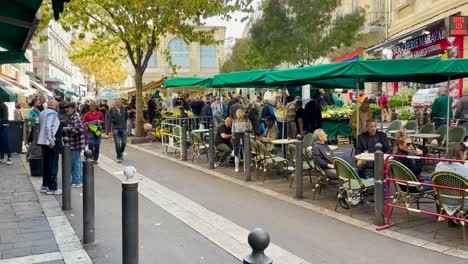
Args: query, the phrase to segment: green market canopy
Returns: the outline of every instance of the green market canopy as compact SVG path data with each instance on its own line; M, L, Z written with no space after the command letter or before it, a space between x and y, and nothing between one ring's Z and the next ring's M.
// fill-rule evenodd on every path
M0 85L0 102L17 102L17 95L9 90L9 89L1 84Z
M189 86L196 87L201 87L212 88L212 78L192 77L177 77L179 78L175 78L169 79L164 81L163 85L167 88L176 87L185 87L183 86L191 87Z
M27 48L32 37L38 26L40 18L37 13L43 1L41 0L9 0L3 1L0 10L0 38L0 64L29 62L24 56L24 52ZM55 19L58 19L59 13L63 11L64 2L68 2L71 0L52 0L52 4L54 12Z

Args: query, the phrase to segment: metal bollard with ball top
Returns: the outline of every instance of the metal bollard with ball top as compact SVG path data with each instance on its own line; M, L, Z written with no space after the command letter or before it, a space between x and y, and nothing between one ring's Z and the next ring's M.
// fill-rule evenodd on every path
M122 254L123 264L137 264L139 260L139 254L138 250L139 246L139 227L138 229L139 221L138 196L138 181L136 177L136 170L134 166L129 166L124 169L124 174L126 178L122 183Z
M83 162L83 244L90 244L95 242L95 205L94 182L94 169L93 154L91 150L86 150L84 153L85 159Z
M273 262L271 257L265 255L264 251L268 246L270 242L270 238L268 233L261 228L256 228L248 234L248 242L251 248L252 248L252 252L243 259L243 264L272 264Z

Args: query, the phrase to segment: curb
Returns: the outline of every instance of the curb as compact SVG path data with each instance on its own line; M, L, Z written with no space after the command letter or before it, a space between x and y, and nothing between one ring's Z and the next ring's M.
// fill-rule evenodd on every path
M196 170L222 179L253 190L303 208L332 218L371 232L399 241L447 255L464 259L468 259L468 251L442 245L432 242L407 235L394 231L388 229L380 231L376 230L378 226L350 217L305 201L296 199L260 186L253 185L248 183L212 170L208 170L197 165L174 158L134 145L127 145L130 147L135 149L152 155L161 158L177 163Z

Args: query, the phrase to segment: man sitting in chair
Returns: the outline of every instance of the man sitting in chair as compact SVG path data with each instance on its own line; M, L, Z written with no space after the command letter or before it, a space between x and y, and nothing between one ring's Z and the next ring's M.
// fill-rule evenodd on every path
M230 155L233 149L233 135L231 130L232 126L232 119L230 117L226 118L226 119L224 124L219 125L215 140L215 143L217 151L219 151L220 155L219 157L218 166L223 167L224 167L226 162L226 158Z
M275 150L275 145L271 143L269 143L278 138L279 132L278 128L275 125L275 123L272 117L268 116L266 117L265 118L265 122L266 128L263 134L259 139L261 142L266 143L266 146L267 150L271 152Z
M366 122L366 132L361 133L358 138L358 141L356 149L356 154L360 154L364 152L373 153L376 151L375 144L379 143L383 145L382 151L387 154L391 153L391 148L386 134L380 131L377 131L377 125L375 119L368 119ZM357 160L358 173L361 178L366 178L366 170L373 168L373 163L367 163L361 160Z

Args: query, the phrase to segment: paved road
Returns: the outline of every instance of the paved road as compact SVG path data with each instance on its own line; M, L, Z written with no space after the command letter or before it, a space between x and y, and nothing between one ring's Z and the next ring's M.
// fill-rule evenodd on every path
M312 263L394 263L404 262L425 264L446 262L455 263L465 263L466 261L400 242L353 226L240 186L134 149L129 147L123 165L134 165L141 174L242 227L248 229L260 226L269 231L273 242L280 247ZM148 245L162 246L172 244L189 251L210 252L220 258L227 258L217 262L200 262L204 263L235 263L233 259L218 251L213 251L213 245L191 233L191 229L168 216L161 208L142 198L141 214L142 224L140 230L155 232L146 240L142 240L143 251L148 250ZM99 222L99 215L112 215L114 222L101 222L109 232L114 232L113 237L119 238L120 214L111 208L120 208L119 183L114 179L107 179L106 173L99 171L96 178L97 184L96 190L103 190L104 196L98 199L97 226ZM108 157L114 157L114 148L110 141L104 141L101 152ZM170 240L157 232L177 233L176 238ZM172 263L195 263L183 259L191 254L180 256L180 262ZM96 252L88 251L91 256L103 254L97 249ZM188 243L184 240L188 236L193 238L193 242ZM177 251L166 252L167 258ZM167 223L156 228L154 223ZM72 223L75 227L78 221L72 218Z

